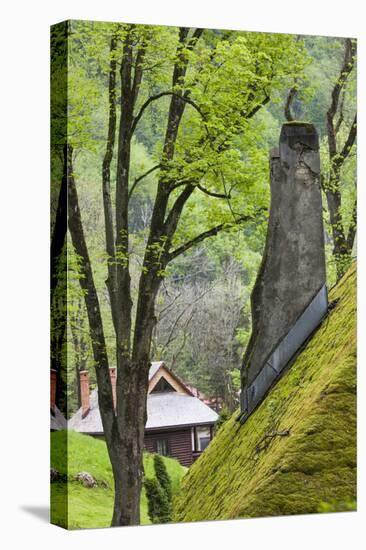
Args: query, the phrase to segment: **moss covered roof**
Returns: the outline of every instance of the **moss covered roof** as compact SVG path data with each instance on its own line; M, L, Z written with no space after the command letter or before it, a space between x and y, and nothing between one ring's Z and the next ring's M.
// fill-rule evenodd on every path
M269 516L318 512L325 506L338 510L347 509L356 496L356 271L354 265L331 292L329 298L334 307L290 369L270 392L264 401L243 426L236 422L237 411L220 429L213 441L185 476L180 493L175 502L175 521L190 521Z

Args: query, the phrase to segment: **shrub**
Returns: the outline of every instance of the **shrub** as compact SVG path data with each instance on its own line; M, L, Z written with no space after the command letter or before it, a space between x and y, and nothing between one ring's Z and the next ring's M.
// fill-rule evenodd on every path
M172 499L172 486L170 478L165 464L163 459L160 455L156 454L154 456L154 468L156 477L162 488L165 492L168 500L171 505Z
M148 502L148 514L150 519L152 523L166 523L170 521L171 517L171 507L166 494L162 487L157 479L151 479L147 478L144 482L145 489Z
M172 511L172 489L171 480L167 471L163 458L157 454L154 457L154 464L155 478L151 479L147 478L144 482L148 504L148 513L152 523L166 523L171 521Z

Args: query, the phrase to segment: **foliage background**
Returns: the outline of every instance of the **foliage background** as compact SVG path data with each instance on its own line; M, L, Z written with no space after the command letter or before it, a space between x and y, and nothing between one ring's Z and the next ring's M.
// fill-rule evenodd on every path
M227 124L235 124L227 106L235 103L239 87L231 86L225 93L225 83L243 72L243 84L252 77L250 47L265 70L258 83L263 86L269 77L266 71L266 56L275 55L280 76L272 82L271 101L246 123L238 136L229 135L230 148L220 156L195 157L194 133L200 132L195 110L186 112L173 170L179 178L182 173L199 171L207 164L219 162L219 177L206 176L205 187L216 192L233 187L232 200L214 199L196 191L188 203L175 239L177 245L193 237L203 227L209 227L261 206L269 208L268 151L277 144L281 125L284 121L284 106L289 89L295 81L300 88L292 108L296 118L310 120L319 131L323 173L329 170L326 128L326 112L329 107L331 90L338 76L343 54L343 39L326 37L259 34L244 32L228 32L219 48L225 62L219 78L220 52L218 59L218 71L205 69L210 41L216 40L215 31L207 31L193 63L203 63L200 76L205 83L205 70L212 89L209 94L193 87L193 99L209 111L213 132L223 132ZM260 220L218 235L193 248L169 266L157 300L156 314L158 321L153 337L152 360L163 360L184 379L209 396L223 401L231 411L236 404L241 358L250 334L250 294L261 258L266 230L266 215ZM107 256L104 251L104 227L101 186L101 167L105 148L107 100L108 42L111 25L103 23L73 22L70 58L70 99L71 111L70 138L76 150L74 163L83 222L100 300L109 354L114 357L115 347L112 323L105 284ZM67 391L60 399L59 406L68 417L78 408L77 370L88 369L94 386L93 362L84 306L78 283L78 259L71 254L68 280L71 290L68 303L70 319L64 353L67 364L64 375L68 382ZM139 124L132 144L131 183L159 161L168 97L152 103ZM136 296L142 256L146 240L157 181L156 172L152 172L137 185L130 204L131 247L130 252L133 292ZM169 85L170 65L169 48L173 47L175 28L152 26L152 44L149 62L157 69L143 75L144 93L157 93ZM342 170L342 212L347 229L350 222L355 195L355 149ZM341 137L347 133L355 108L355 70L346 89ZM324 198L328 283L329 288L335 283L335 264L332 255L332 240L326 203ZM192 151L193 160L186 161L183 152L187 148ZM115 159L112 163L112 180L116 170ZM287 52L284 60L280 56L280 49Z

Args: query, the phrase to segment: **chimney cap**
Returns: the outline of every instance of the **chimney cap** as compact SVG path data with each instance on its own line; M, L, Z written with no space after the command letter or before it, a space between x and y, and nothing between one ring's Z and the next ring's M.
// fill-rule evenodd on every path
M319 148L318 135L317 130L313 124L307 122L297 121L283 123L281 130L280 137L280 149L285 142L292 149L296 143L300 143L304 146L317 152Z

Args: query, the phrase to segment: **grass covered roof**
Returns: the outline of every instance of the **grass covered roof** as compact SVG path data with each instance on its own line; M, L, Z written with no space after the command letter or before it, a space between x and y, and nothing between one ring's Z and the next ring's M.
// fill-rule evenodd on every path
M313 513L320 511L345 510L354 508L356 496L356 271L354 265L331 292L329 298L334 307L290 369L270 392L259 407L243 426L236 422L238 411L223 425L210 445L185 476L180 492L175 501L175 521L191 521Z

